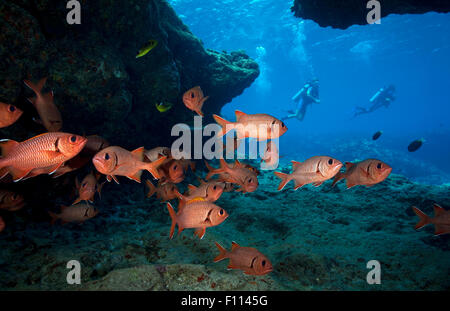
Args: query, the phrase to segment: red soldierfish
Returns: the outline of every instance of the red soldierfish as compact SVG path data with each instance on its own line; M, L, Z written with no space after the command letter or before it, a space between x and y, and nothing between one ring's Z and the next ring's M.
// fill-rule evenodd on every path
M173 236L176 224L178 224L178 235L186 228L196 228L195 233L201 240L206 232L206 228L219 225L228 217L228 213L222 208L212 203L200 198L198 198L189 202L188 201L184 207L178 209L178 213L175 212L171 204L167 202L167 206L172 222L170 233L170 238L174 237Z
M383 181L388 177L392 170L390 166L383 162L379 160L375 159L368 159L363 161L355 163L347 162L345 163L346 167L346 171L343 173L339 172L335 177L332 186L342 179L347 179L347 189L357 185L363 185L369 187L374 185Z
M312 183L316 187L320 186L323 182L334 177L339 171L342 166L342 162L327 156L314 156L303 162L292 161L293 167L293 172L290 174L286 174L279 172L273 172L276 176L282 179L278 187L278 191L283 189L289 181L294 180L295 184L294 190L296 190L304 185Z
M216 242L216 245L220 252L220 254L214 259L214 263L227 258L230 259L227 269L238 269L243 270L244 273L250 275L264 275L273 271L272 263L261 253L257 249L248 247L242 247L237 244L238 243L232 242L231 251L228 251L222 247L219 243Z
M446 210L437 204L434 204L434 211L435 217L433 218L430 217L417 208L412 206L413 210L420 219L420 220L415 227L416 230L420 229L425 226L429 224L435 224L435 235L439 235L446 234L450 233L450 210Z
M217 115L213 115L214 119L223 129L216 136L221 137L233 129L236 130L237 139L250 138L255 138L259 141L273 139L280 137L287 131L287 128L283 122L267 114L246 114L238 110L235 111L236 117L236 122L231 122L224 119Z
M210 202L214 202L218 200L222 194L225 186L223 182L216 181L214 180L207 182L200 180L201 182L200 186L197 187L191 184L188 185L188 191L184 194L182 194L177 191L176 193L180 201L178 208L182 208L186 203L195 199L196 198L201 198L205 200Z
M203 93L199 85L195 87L190 89L183 94L183 102L187 108L197 113L198 115L203 116L202 107L204 103L209 97L209 96L204 97Z
M158 169L158 173L161 177L161 182L164 183L168 182L176 184L181 182L184 180L185 176L184 168L181 162L179 162L180 160L171 159L160 165Z
M0 189L0 209L6 210L12 212L17 211L24 207L25 203L24 199L22 196L15 193L11 191L2 189L1 191Z
M45 128L50 132L55 132L59 131L62 127L62 118L60 113L58 109L54 103L53 92L42 94L42 90L46 82L47 78L43 78L36 85L30 81L26 80L23 82L31 89L35 92L36 96L35 98L30 98L29 100L33 105L36 109L40 117L40 120Z
M27 176L33 170L47 172L51 174L57 170L64 162L69 160L78 154L83 148L86 143L86 138L76 135L59 132L40 134L21 143L11 140L0 140L0 148L2 151L2 157L0 160L0 176L4 176L9 172L12 176L14 181L16 182Z
M13 105L8 104L0 102L0 128L3 128L11 125L17 121L23 113L23 111L15 106Z
M98 184L98 180L101 176L99 174L95 174L91 172L82 179L81 185L76 177L76 186L79 195L72 205L74 205L82 201L82 200L86 201L93 202L95 194L97 191L100 195L101 189L103 184L101 185Z
M235 191L252 192L256 190L259 184L258 179L256 173L252 170L247 168L236 159L235 163L233 167L229 167L224 159L220 159L221 168L215 169L212 167L205 161L206 166L210 170L206 177L207 180L211 178L214 174L220 174L219 181L224 182L230 182L236 184L241 187Z
M52 217L51 224L54 224L59 218L61 221L61 225L70 222L76 222L81 223L96 216L99 212L99 210L90 205L84 204L77 204L79 205L74 205L66 207L67 206L61 206L61 214L56 214L50 211L49 214Z
M112 146L104 149L97 153L92 160L97 171L107 176L107 180L111 182L112 178L118 184L117 176L125 176L140 183L141 179L142 170L146 170L150 172L154 178L159 179L160 175L156 169L167 159L163 157L154 162L143 162L144 158L144 148L141 147L131 152L118 146Z
M146 183L149 189L149 191L147 195L147 198L149 198L154 194L156 193L156 197L162 201L160 202L165 202L174 199L178 198L177 197L178 190L175 184L168 182L163 184L159 182L156 188L149 180L146 180Z

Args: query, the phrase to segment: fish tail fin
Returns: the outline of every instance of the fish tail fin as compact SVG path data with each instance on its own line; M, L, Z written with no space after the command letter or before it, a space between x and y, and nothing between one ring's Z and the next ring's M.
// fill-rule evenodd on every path
M170 232L170 239L172 239L174 232L177 221L177 217L175 212L171 204L169 203L167 203L167 207L172 221Z
M147 194L147 198L150 198L156 191L156 187L148 180L146 180L146 185L148 186L149 190Z
M290 175L288 174L283 173L279 172L274 172L275 176L276 176L281 179L282 179L277 189L279 191L281 191L286 185L290 180Z
M2 167L3 158L7 157L12 150L19 144L17 141L6 139L2 140L0 140L0 150L1 154L0 163L0 167Z
M215 114L214 113L213 117L216 123L218 123L222 128L220 132L218 133L217 134L218 137L222 137L234 128L234 123L226 120L223 118Z
M150 172L152 174L155 179L160 179L161 177L157 169L158 167L164 163L167 158L166 156L165 156L158 159L153 162L145 163L146 167L146 170Z
M24 80L24 84L35 92L37 96L40 95L43 88L46 82L47 78L48 77L46 77L42 79L36 84L34 83L29 80Z
M220 254L214 258L214 262L217 262L222 260L228 257L228 251L224 248L217 242L215 242L216 247L219 249Z
M412 208L416 215L420 218L418 223L416 224L415 228L416 230L420 229L426 225L430 223L430 217L424 213L419 209L413 206Z
M335 176L332 183L332 187L333 187L337 184L336 183L345 178L345 173L339 172L335 175Z
M58 215L50 211L48 213L51 218L51 222L50 220L51 225L54 225L55 223L58 219L59 218Z

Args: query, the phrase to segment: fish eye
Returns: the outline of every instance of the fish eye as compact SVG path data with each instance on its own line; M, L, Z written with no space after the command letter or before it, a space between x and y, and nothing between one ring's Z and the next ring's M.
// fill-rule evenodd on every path
M263 268L265 266L266 262L264 259L261 264L262 264Z
M215 191L217 188L217 186L215 184L213 188Z
M105 160L109 160L110 158L110 157L108 153L105 153L105 157L104 155Z
M331 165L333 164L333 159L330 158L328 161L328 164Z
M71 142L74 143L75 143L77 139L76 136L71 136L70 139Z
M12 200L16 200L17 198L17 194L13 194L12 196Z
M252 182L252 178L249 178L248 182L251 183Z
M194 98L195 96L195 95L192 91L191 93L191 98Z
M380 161L377 165L377 168L380 169L382 168L382 165Z
M9 106L9 111L12 112L14 112L16 109L16 107L12 105Z
M222 209L220 209L219 213L222 217L224 214L224 210Z
M86 182L82 184L82 187L86 187L87 183L88 182Z
M177 169L177 165L174 165L173 169L176 170Z

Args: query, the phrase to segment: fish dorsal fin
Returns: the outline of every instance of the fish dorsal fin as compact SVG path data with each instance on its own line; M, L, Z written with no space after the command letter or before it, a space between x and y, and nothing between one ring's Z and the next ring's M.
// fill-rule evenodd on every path
M240 245L233 241L232 242L231 251L232 251L240 247Z
M141 161L143 161L144 157L144 147L141 147L136 149L132 151L130 152L135 156Z
M439 204L434 204L433 207L434 207L434 211L435 217L439 216L445 213L445 209L438 205Z
M235 163L235 168L239 168L243 166L242 165L236 158Z
M190 184L186 187L188 187L189 191L196 190L197 188L197 187L191 184Z
M0 144L1 154L2 157L6 157L11 151L12 150L18 146L19 144L17 141L6 139L2 140L0 140Z
M354 163L349 162L345 162L346 170L348 170L355 165L354 164Z
M242 119L241 118L246 116L247 114L239 110L235 110L236 122L238 122Z
M47 135L49 133L44 133L37 135L26 140L21 143L24 143L37 138L41 136Z
M292 160L291 162L293 166L293 168L294 170L299 167L302 163L302 162Z

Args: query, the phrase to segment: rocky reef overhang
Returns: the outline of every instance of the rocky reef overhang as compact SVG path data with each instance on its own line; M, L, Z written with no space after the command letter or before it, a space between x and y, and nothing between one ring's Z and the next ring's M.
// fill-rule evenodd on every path
M65 19L70 10L66 8L67 1L55 0L13 0L0 2L0 101L14 104L26 112L15 125L2 130L1 137L21 141L46 130L32 122L37 113L26 99L34 94L23 85L23 79L37 80L43 77L48 77L46 89L54 91L56 104L63 116L63 131L81 134L99 134L115 145L121 145L126 148L134 148L144 145L148 148L160 144L169 144L171 127L178 123L192 122L194 113L185 107L182 101L182 93L199 84L208 98L203 109L204 114L218 113L225 104L243 92L259 75L258 64L242 51L232 52L218 52L205 49L202 42L183 23L166 0L141 0L111 1L107 0L81 1L81 24L69 25ZM136 59L137 51L151 39L158 40L158 45L145 56ZM154 105L161 102L171 103L174 107L166 113L160 113Z
M291 9L294 13L296 17L313 20L322 27L330 26L336 28L345 29L353 25L368 25L366 17L370 9L366 9L368 1L362 0L295 0ZM445 13L450 12L450 1L446 0L378 0L381 8L381 17L385 17L391 14L421 14L434 11L434 12Z

